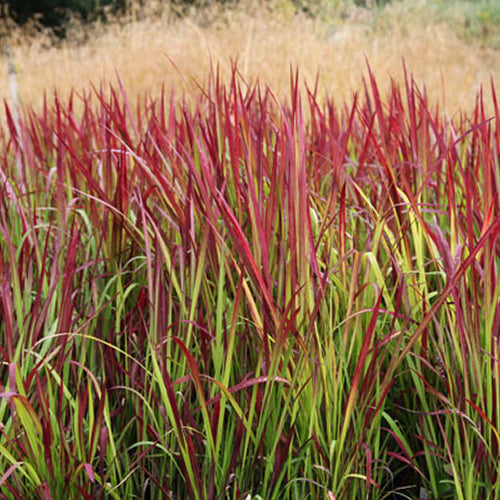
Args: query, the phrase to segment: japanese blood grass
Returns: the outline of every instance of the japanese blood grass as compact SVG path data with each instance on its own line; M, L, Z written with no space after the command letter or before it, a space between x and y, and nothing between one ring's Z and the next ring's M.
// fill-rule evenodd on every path
M499 493L498 450L500 288L498 284L499 182L499 123L494 90L495 117L486 117L481 94L473 115L451 120L430 105L411 79L382 99L373 76L368 74L365 94L338 108L331 99L320 105L316 91L303 89L293 74L289 102L279 102L269 89L247 86L235 69L231 80L223 83L216 73L190 106L174 93L146 99L133 107L121 85L61 102L56 93L40 114L22 108L17 125L6 106L7 128L2 131L0 220L1 376L0 495L4 498L362 498L413 498L422 493L432 497L491 498Z

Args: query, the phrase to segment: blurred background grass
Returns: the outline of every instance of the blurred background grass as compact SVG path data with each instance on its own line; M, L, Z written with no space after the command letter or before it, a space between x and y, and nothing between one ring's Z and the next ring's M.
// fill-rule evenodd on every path
M366 59L381 84L390 85L390 76L399 81L403 79L402 59L418 83L424 84L431 99L444 105L450 114L471 108L480 85L488 87L491 78L500 82L500 3L495 0L482 1L446 0L409 0L386 2L371 0L242 0L238 2L197 0L166 2L149 0L93 3L85 0L73 0L73 10L58 11L63 22L55 29L41 14L30 18L26 12L23 17L12 9L4 11L2 31L2 49L9 47L10 59L16 71L16 81L21 102L40 106L45 92L50 92L56 87L65 96L72 88L80 92L92 83L96 85L114 83L119 75L129 95L157 94L163 86L187 92L206 79L211 67L219 67L222 74L229 74L234 60L245 79L250 82L256 79L270 86L277 95L288 92L290 68L298 68L303 81L312 86L318 76L320 92L332 96L339 104L362 88L362 76L366 74ZM11 100L8 82L8 58L3 56L0 71L0 99Z

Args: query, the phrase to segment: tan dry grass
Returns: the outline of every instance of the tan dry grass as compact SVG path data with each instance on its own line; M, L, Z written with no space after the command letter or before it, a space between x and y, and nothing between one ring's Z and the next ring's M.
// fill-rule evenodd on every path
M232 60L237 59L239 69L248 82L258 78L279 94L288 92L291 65L298 68L303 79L312 84L319 70L321 89L340 102L362 87L362 75L366 73L365 55L382 87L387 86L390 74L398 80L402 79L402 57L418 82L425 82L430 97L442 100L445 93L446 107L452 113L457 109L470 109L480 84L489 85L490 76L500 83L500 53L468 45L454 34L450 28L429 20L426 9L410 1L388 8L376 18L364 10L353 11L353 15L342 22L315 22L293 15L284 7L278 15L259 10L227 11L205 26L190 19L172 22L165 19L140 21L126 26L115 25L106 29L95 27L87 33L88 40L82 44L66 43L59 47L45 47L47 41L42 37L13 45L11 52L17 69L19 94L23 103L40 105L43 93L56 87L65 95L72 87L79 91L92 83L115 81L115 69L129 94L158 93L163 84L187 92L195 87L193 79L201 83L206 79L211 63L220 65L223 74L229 74ZM0 69L0 97L9 99L7 62L3 59Z

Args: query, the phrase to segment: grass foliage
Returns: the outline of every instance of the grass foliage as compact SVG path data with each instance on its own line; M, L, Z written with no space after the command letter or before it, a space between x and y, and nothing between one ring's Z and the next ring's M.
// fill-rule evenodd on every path
M500 243L500 122L493 84L494 117L486 116L481 93L473 113L451 120L429 103L410 76L383 98L371 73L363 93L341 106L328 99L321 105L315 89L301 89L293 74L288 101L275 98L271 90L245 84L235 68L228 82L215 73L189 104L175 93L132 103L120 85L61 101L58 95L46 99L42 112L5 106L6 124L0 135L0 497L8 499L118 498L330 498L493 498L500 495L499 456L500 396Z

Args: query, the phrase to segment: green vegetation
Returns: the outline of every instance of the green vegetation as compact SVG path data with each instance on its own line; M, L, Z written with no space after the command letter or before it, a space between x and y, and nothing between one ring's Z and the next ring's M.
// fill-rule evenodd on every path
M452 25L458 34L470 42L477 42L495 49L500 49L500 3L495 0L455 0L452 2L435 2L433 7L436 14L436 18Z
M482 95L473 114L451 121L428 104L411 79L382 99L373 76L367 81L366 94L339 108L330 99L321 105L314 91L303 93L293 76L289 102L279 102L268 89L246 86L235 71L226 86L216 73L191 106L174 94L131 104L121 86L61 101L56 94L40 111L6 109L7 123L0 136L0 423L0 498L64 498L329 498L495 498L500 494L499 457L500 380L499 341L500 126L496 97L492 88L496 119L485 115Z
M6 13L20 24L24 24L35 16L44 25L56 28L63 28L65 23L70 15L78 15L85 19L94 19L96 15L101 14L103 8L123 3L111 0L32 0L28 2L24 0L9 0L5 3Z

